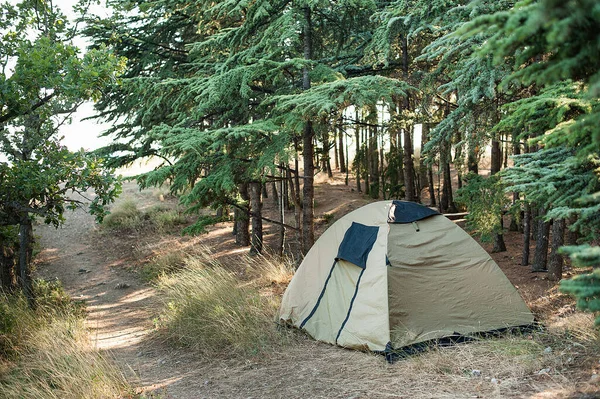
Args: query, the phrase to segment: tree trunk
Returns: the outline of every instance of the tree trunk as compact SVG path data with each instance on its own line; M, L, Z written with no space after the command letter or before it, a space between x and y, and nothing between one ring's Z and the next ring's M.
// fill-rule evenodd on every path
M502 164L502 155L500 149L500 142L497 140L492 140L491 167L491 175L494 175L500 171ZM494 234L494 245L493 252L502 252L506 251L506 246L504 242L503 231L503 226L502 215L500 221L500 231L495 233Z
M501 145L500 141L496 140L492 140L491 157L491 174L495 174L501 170L502 162L502 158Z
M377 132L376 128L371 127L368 129L369 139L369 178L370 186L369 193L371 198L375 199L379 198L379 156L377 136Z
M336 170L340 170L339 156L338 141L338 136L337 138L338 133L337 129L334 125L333 128L333 136L334 156L334 165Z
M523 245L522 258L521 265L525 266L529 265L530 250L530 246L531 220L532 222L531 215L531 208L529 204L525 203L524 207L523 226Z
M279 256L283 256L284 249L285 243L285 225L284 227L285 219L285 209L283 197L284 187L284 183L286 180L284 177L284 164L280 162L280 174L281 176L279 194L279 220L282 224L278 228L278 232L276 246L276 252ZM276 197L276 190L275 183L273 183L274 197Z
M445 204L445 210L451 213L457 212L456 206L453 200L453 194L450 164L447 157L443 165L443 181L444 179L442 198L446 197Z
M546 211L541 209L538 222L538 227L534 257L532 267L532 271L537 272L546 271L546 267L548 254L548 241L550 230L550 223L543 220L543 217Z
M276 186L276 182L274 181L272 182L271 183L271 189L272 193L273 203L275 206L279 206L280 202L279 203L280 199L281 199ZM281 182L283 182L284 178L284 174L282 171L284 169L279 169L281 170L280 176L281 174ZM283 165L280 165L281 168L283 168Z
M359 157L360 151L360 127L358 123L359 117L358 109L355 112L355 119L356 123L354 128L355 134L355 144L356 148L355 153L355 157L353 162L356 173L357 192L362 193L361 182L361 176L360 155Z
M249 214L248 210L250 197L248 191L248 183L242 183L239 188L240 196L244 202L242 206L246 209L245 211L237 209L236 212L236 243L242 246L250 245L249 220Z
M28 214L25 214L22 218L19 230L19 283L30 308L35 308L35 300L33 291L33 287L31 275L31 271L29 266L30 262L33 242L32 235L32 224Z
M502 234L503 226L503 220L501 217L500 222L500 228L501 232L494 234L493 245L492 253L493 252L494 253L503 252L507 250L503 237L503 232Z
M563 257L558 251L560 247L564 244L565 220L563 219L557 219L553 221L552 228L552 241L551 250L548 263L548 278L555 281L562 279L563 266L564 262Z
M261 187L263 185L259 182L252 182L250 185L250 209L252 213L252 232L250 253L255 254L262 253L263 243L262 207L261 194Z
M428 167L425 161L425 157L423 153L423 150L426 144L428 139L429 130L429 124L423 122L422 127L421 145L419 159L419 186L421 190L428 186Z
M410 128L405 128L403 134L403 166L404 172L405 194L405 200L413 202L416 200L415 192L414 175L415 175L413 157L413 149L411 133Z
M312 246L314 242L314 162L313 164L314 152L313 139L314 133L312 121L307 121L304 126L303 137L303 152L304 170L303 193L303 207L302 211L303 215L302 226L302 251L305 255ZM305 5L304 10L305 23L303 29L304 60L312 60L312 32L311 9ZM310 77L308 67L303 67L303 90L309 90L311 86Z
M344 136L345 134L342 127L340 122L338 129L338 148L339 156L338 154L340 171L341 173L345 173L348 171L347 170L344 147Z
M427 172L428 170L428 185L430 197L430 206L435 207L436 205L436 198L435 194L434 181L433 170L432 165L428 165Z
M6 292L12 292L16 288L15 265L16 264L15 253L13 243L5 242L0 235L0 288Z

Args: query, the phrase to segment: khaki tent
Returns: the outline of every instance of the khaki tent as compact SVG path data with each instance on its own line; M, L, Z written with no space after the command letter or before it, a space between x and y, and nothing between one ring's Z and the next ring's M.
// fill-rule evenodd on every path
M284 295L279 313L280 321L302 329L318 340L351 348L384 351L444 337L490 331L511 327L530 325L533 321L533 315L511 283L483 248L457 225L434 210L415 203L399 201L384 201L369 204L348 214L337 221L322 235L305 257Z

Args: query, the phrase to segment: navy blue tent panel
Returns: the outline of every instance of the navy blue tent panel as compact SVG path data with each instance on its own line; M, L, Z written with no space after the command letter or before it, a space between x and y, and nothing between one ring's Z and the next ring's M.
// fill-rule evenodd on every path
M354 222L345 233L343 240L339 246L338 253L336 260L343 259L365 269L368 256L376 240L379 228L376 226L369 226Z
M411 223L435 215L439 215L440 213L425 206L412 202L393 200L388 216L388 223Z

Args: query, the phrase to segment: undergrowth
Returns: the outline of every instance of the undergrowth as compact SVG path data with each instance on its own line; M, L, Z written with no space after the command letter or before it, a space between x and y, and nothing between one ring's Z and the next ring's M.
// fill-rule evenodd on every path
M282 275L283 266L278 262L272 261L261 262L263 270L257 270L252 273L234 273L212 258L210 253L205 252L187 258L183 269L171 275L163 275L158 281L158 287L163 292L164 306L160 316L156 321L160 333L168 341L189 347L206 356L221 354L247 356L263 354L290 342L293 338L288 331L279 331L275 322L275 315L279 305L279 293L270 289ZM251 269L263 256L255 259L247 258L243 261L247 269ZM268 279L270 274L274 279ZM292 273L288 270L288 277Z
M139 232L145 230L153 230L162 233L167 231L178 225L186 223L186 218L179 211L160 204L143 211L139 209L133 200L126 200L117 205L103 220L102 227L107 230L121 232L125 231L130 232Z
M88 338L83 319L84 310L82 305L72 301L57 283L37 281L35 287L37 306L35 310L28 308L26 300L20 295L0 294L0 397L9 399L26 398L46 399L63 398L83 399L92 398L121 398L128 395L131 391L119 369L109 359L94 349Z

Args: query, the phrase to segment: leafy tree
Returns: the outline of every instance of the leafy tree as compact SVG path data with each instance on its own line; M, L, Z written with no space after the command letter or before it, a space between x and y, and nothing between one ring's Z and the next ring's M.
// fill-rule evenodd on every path
M100 219L106 214L105 206L110 203L119 192L119 182L102 165L100 160L83 152L70 152L60 143L59 128L66 123L80 104L86 100L99 98L102 90L107 83L115 78L115 72L120 68L120 61L105 49L93 50L83 54L71 43L75 32L59 9L50 2L23 1L15 6L5 3L1 4L0 28L2 32L0 51L2 70L0 74L0 153L4 158L0 163L0 226L19 225L18 280L31 305L33 300L29 267L32 239L32 220L39 216L46 223L58 226L64 221L64 213L67 208L74 208L86 201L88 189L95 191L89 205L90 212Z

